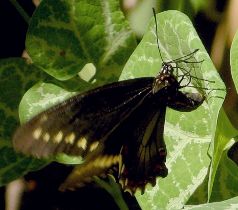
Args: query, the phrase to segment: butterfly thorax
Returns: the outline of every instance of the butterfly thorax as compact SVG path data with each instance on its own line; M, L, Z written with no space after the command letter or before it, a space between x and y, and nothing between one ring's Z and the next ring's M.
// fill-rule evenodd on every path
M173 73L173 68L171 64L167 63L163 63L162 66L162 68L159 74L155 77L152 88L152 93L155 94L162 90L163 89L167 91L165 92L177 91L179 88L179 83Z

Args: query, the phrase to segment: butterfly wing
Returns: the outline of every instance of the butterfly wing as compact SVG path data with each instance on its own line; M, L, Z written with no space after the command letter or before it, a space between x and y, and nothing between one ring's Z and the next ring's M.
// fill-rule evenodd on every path
M119 163L119 167L117 167L118 179L124 190L134 193L137 189L141 189L143 193L146 183L156 184L155 183L157 175L163 177L167 176L167 169L165 165L166 157L166 148L163 137L166 107L166 103L163 97L156 97L151 94L145 99L141 105L136 108L124 122L114 130L114 132L109 135L105 144L103 153L100 155L85 161L82 165L77 166L67 179L65 183L61 186L61 190L67 188L72 189L78 186L82 186L86 182L91 181L92 176L102 174L114 165Z
M194 110L204 102L204 96L197 93L185 93L178 91L169 94L164 90L160 90L158 94L154 95L152 94L148 95L141 105L136 108L130 115L123 124L122 124L109 135L105 145L104 151L100 156L90 159L83 164L76 167L61 187L61 189L71 188L72 189L85 183L91 181L92 175L104 174L104 172L115 164L119 163L118 176L119 181L124 189L132 193L139 189L143 192L147 183L151 183L153 187L156 182L156 177L166 177L168 172L165 164L166 158L166 148L163 136L166 110L166 106L167 106L178 111L190 111Z
M156 181L156 177L166 177L168 172L165 165L166 157L166 146L164 140L164 128L166 109L163 98L161 98L157 101L149 100L136 110L131 117L130 121L133 123L133 128L130 129L132 132L125 136L127 143L123 147L121 152L122 158L122 162L120 166L119 173L119 181L124 189L130 192L134 193L139 188L143 194L146 184L149 183L154 186Z
M65 153L71 155L80 155L84 157L91 153L97 155L101 153L104 149L104 142L107 138L128 116L141 102L151 89L153 78L140 78L136 79L118 82L103 86L75 96L43 112L36 116L17 130L13 138L13 144L16 150L20 152L38 157L46 157L61 153Z

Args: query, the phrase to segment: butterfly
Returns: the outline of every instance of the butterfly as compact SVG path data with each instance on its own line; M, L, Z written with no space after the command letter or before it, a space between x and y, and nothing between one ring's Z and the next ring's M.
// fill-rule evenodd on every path
M68 155L81 156L84 158L84 162L76 167L61 186L61 190L72 189L82 186L86 183L91 182L93 176L99 176L109 173L113 170L117 174L116 178L124 190L134 193L139 189L144 193L145 187L149 182L153 187L156 182L156 177L166 177L168 173L165 163L167 153L163 135L166 111L167 107L175 110L188 112L196 109L205 101L205 96L199 93L193 93L181 91L182 88L188 86L192 77L187 70L179 79L175 72L178 70L178 63L187 63L194 55L198 51L197 49L190 53L177 59L166 62L162 60L162 66L157 76L153 77L145 77L120 81L105 85L74 96L63 102L35 116L29 121L18 128L13 137L13 144L16 151L39 158L50 157L60 153L64 153ZM188 83L182 85L184 77L188 77ZM157 23L155 13L154 13L156 24L156 35L157 33ZM160 53L159 45L157 36L158 49Z

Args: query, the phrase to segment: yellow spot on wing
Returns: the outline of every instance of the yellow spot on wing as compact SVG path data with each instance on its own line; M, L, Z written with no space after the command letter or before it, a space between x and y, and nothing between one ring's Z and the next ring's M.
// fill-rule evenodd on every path
M61 131L59 131L54 137L53 141L56 143L60 143L62 141L63 137L63 132Z
M129 185L128 184L128 178L126 178L125 181L125 186Z
M47 143L49 141L50 137L49 133L46 132L43 136L43 141L45 141Z
M95 167L104 168L109 168L113 165L117 164L119 159L118 156L108 155L104 155L106 156L102 156L94 160L93 164Z
M43 114L40 119L41 124L42 123L48 120L48 116L45 114Z
M83 148L81 149L86 150L87 146L87 139L85 137L81 137L78 141L77 144L78 148Z
M34 139L39 139L42 133L42 128L38 127L40 128L38 128L33 131L33 135Z
M122 162L121 161L121 155L116 155L118 156L114 156L112 160L112 161L114 164Z
M93 142L90 146L90 150L89 148L90 152L91 152L95 150L98 146L99 145L99 141L97 141Z
M113 164L113 160L112 162L113 158L113 156L108 156L108 157L104 159L104 163L105 167L108 167Z
M73 132L69 134L65 137L65 142L71 144L73 144L75 139L75 133Z

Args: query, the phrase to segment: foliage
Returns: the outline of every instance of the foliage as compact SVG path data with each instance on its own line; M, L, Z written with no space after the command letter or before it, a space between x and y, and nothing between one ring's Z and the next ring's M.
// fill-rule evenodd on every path
M32 60L32 64L20 58L12 58L0 60L0 85L2 92L0 96L0 115L2 120L0 126L0 185L4 185L11 181L33 170L39 169L52 160L38 160L14 153L11 143L11 137L15 129L19 125L18 106L20 119L24 122L43 110L77 93L105 83L132 78L147 76L154 76L160 71L161 63L156 41L154 20L152 18L140 44L136 47L135 38L116 0L102 1L83 0L71 1L64 0L58 1L48 0L42 2L35 12L31 20L26 40L27 50ZM210 93L207 91L208 98L198 110L188 113L183 113L170 110L167 111L165 127L165 139L168 151L167 166L169 170L169 176L163 179L158 179L155 187L148 186L144 195L136 194L138 201L143 209L179 209L185 206L185 209L213 209L223 206L234 206L237 202L237 166L226 155L228 149L234 141L233 137L237 136L237 132L230 123L222 107L225 92L221 90L215 90ZM224 89L224 85L210 59L188 17L179 11L167 11L157 15L159 31L159 41L164 60L171 60L187 54L198 48L196 60L203 60L201 68L196 70L199 77L214 81L216 83L193 84L211 89ZM236 36L231 52L231 62L234 82L238 85L237 76L237 64L238 50L237 46L238 36ZM96 70L86 68L88 63L93 63ZM201 205L201 203L216 201L216 203ZM73 162L67 158L63 161ZM223 201L230 198L234 199Z

